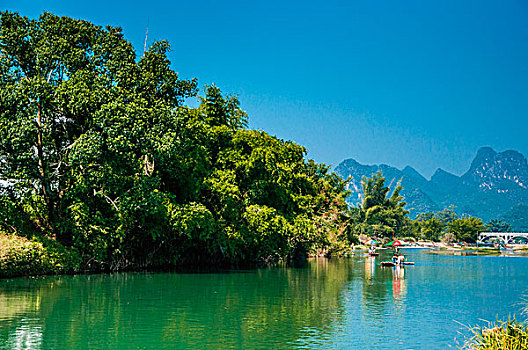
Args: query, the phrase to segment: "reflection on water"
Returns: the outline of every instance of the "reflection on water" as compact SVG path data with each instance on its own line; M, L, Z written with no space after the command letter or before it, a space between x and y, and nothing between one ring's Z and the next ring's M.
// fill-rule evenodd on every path
M27 320L22 319L20 324L9 336L6 343L11 349L36 349L41 348L42 344L42 331L40 326L32 326L28 324Z
M0 348L9 349L132 348L336 348L402 349L415 348L442 349L455 344L455 338L466 331L463 325L475 325L481 319L503 318L513 311L521 311L520 303L528 288L528 259L493 257L435 256L416 251L411 253L415 266L383 268L378 264L389 256L370 257L365 254L346 259L314 259L304 268L283 268L225 273L189 274L163 273L129 273L106 275L68 276L0 280Z
M374 278L375 277L377 261L376 257L372 256L367 256L365 263L365 278L366 280L370 280Z
M406 289L405 278L404 280L405 272L405 267L395 266L397 267L392 268L393 274L393 294L395 301L400 300L405 297ZM399 302L401 303L396 303L400 305L403 303Z

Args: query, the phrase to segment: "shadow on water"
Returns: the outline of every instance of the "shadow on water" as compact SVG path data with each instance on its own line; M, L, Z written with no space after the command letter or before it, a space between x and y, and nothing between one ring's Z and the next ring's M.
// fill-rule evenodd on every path
M315 330L322 333L334 324L341 313L340 296L354 272L345 266L335 267L337 260L317 259L302 268L281 268L238 271L222 271L227 273L128 273L100 275L65 276L4 280L0 281L0 343L10 348L23 344L22 348L60 349L100 347L123 348L194 348L266 348L293 344L307 332Z

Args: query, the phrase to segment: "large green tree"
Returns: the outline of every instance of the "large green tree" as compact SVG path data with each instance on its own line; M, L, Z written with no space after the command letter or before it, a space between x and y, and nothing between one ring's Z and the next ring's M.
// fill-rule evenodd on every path
M432 217L427 220L421 221L419 222L420 232L423 238L427 240L434 241L439 241L447 225L442 221L433 217Z
M102 154L111 163L134 166L127 157L127 150L148 157L149 138L144 124L162 126L163 118L186 97L194 94L195 82L179 81L175 73L169 69L165 53L168 48L167 43L156 43L137 63L133 47L123 38L120 28L108 27L104 29L86 22L45 13L36 21L15 14L3 12L0 21L1 78L0 95L2 107L1 116L0 155L5 162L1 176L14 184L13 188L25 199L30 194L36 194L32 207L45 206L47 210L40 212L39 223L43 228L52 229L58 214L60 200L71 186L74 177L86 175L92 169L106 166L93 161Z
M2 11L0 21L0 178L4 183L0 196L0 228L20 234L41 233L78 250L87 264L116 269L132 266L168 265L181 263L236 264L282 259L318 247L333 244L348 237L345 197L345 183L324 166L305 159L306 149L292 142L277 139L263 132L247 129L247 118L235 96L226 96L214 85L205 88L198 107L187 107L185 100L198 94L196 80L180 80L168 58L169 45L165 42L156 42L139 58L118 27L99 27L88 22L45 13L37 20Z
M464 217L457 219L452 220L448 225L448 232L453 233L455 237L458 241L462 241L470 243L473 243L477 241L478 235L479 233L484 231L485 227L481 219L476 217L464 216Z
M401 233L402 229L406 224L406 216L410 213L405 208L406 203L400 193L403 189L399 182L391 193L391 188L385 185L385 179L380 171L371 178L363 177L362 182L363 194L360 209L360 215L359 222L357 227L362 230L373 234L379 236L392 238Z
M57 237L66 244L85 244L96 251L123 238L118 236L130 223L130 207L125 203L137 200L143 194L148 194L148 204L142 207L136 204L134 220L140 220L143 213L153 214L151 206L165 199L151 191L156 183L165 180L162 175L153 178L154 166L175 159L184 170L190 166L163 147L178 141L177 114L184 99L196 93L195 81L180 81L172 69L166 55L168 44L164 42L156 43L138 61L131 44L124 39L120 28L112 27L101 28L88 22L45 13L36 21L12 13L2 12L0 22L0 103L3 107L0 116L0 158L4 162L0 176L11 184L8 188L11 198L21 199L18 211L32 221L38 230ZM186 157L190 153L178 152Z

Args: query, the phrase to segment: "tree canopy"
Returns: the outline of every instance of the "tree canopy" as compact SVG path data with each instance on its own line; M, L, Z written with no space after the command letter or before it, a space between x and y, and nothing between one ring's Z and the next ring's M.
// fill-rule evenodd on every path
M494 219L492 219L488 224L486 230L490 232L511 232L512 230L512 226L508 223L502 220Z
M0 12L0 176L1 184L0 229L22 235L44 234L77 251L86 263L112 269L134 266L170 265L185 263L230 264L253 263L287 258L346 238L345 183L324 166L307 159L305 147L247 128L248 116L241 109L237 97L224 95L215 85L206 87L200 96L197 80L181 80L172 67L168 55L170 47L166 41L156 42L139 58L118 27L100 27L86 21L45 13L38 19L30 19L14 13ZM190 107L185 103L189 97L200 97L199 107ZM399 210L396 202L391 210Z
M393 238L396 234L400 234L406 223L407 215L410 213L405 208L406 203L400 193L403 189L399 182L392 192L390 188L385 185L385 179L380 171L371 178L363 177L362 182L363 192L361 206L360 204L357 221L359 233L384 237Z
M477 241L479 233L484 231L485 227L481 219L468 216L457 219L455 219L448 224L448 231L454 234L455 238L459 241L465 241L463 242L473 243Z

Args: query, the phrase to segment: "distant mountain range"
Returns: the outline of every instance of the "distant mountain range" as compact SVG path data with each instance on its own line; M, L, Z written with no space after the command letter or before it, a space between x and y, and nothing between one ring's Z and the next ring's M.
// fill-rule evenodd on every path
M386 179L386 183L392 190L400 180L404 189L402 193L405 197L408 209L413 217L420 213L438 211L455 204L457 213L479 217L486 221L493 219L503 219L512 225L514 229L528 232L528 165L527 160L521 153L511 150L498 153L489 147L484 147L479 150L468 171L460 177L438 168L429 181L413 168L408 166L401 170L384 164L378 165L363 165L352 159L345 160L336 167L335 172L343 178L353 176L349 188L353 194L348 198L351 204L359 203L361 199L361 180L363 175L370 177L376 172L381 171Z

